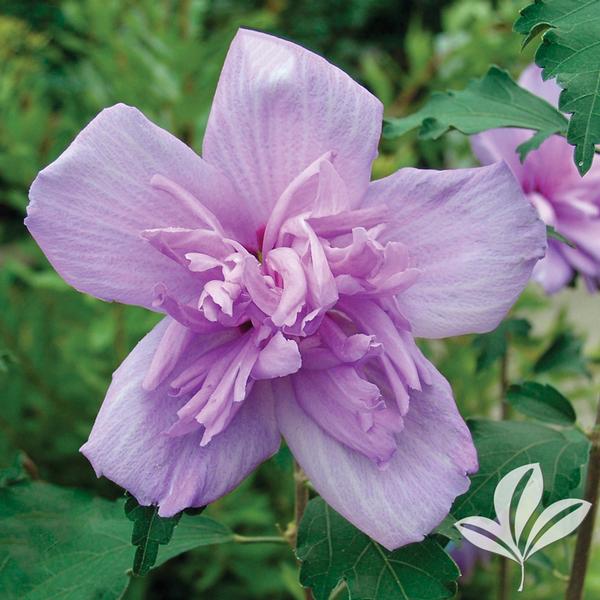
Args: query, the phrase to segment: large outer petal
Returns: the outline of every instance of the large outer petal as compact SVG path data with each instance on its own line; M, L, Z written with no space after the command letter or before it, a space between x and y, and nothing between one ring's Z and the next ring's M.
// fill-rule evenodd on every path
M223 68L213 104L204 140L203 157L225 172L241 194L253 208L255 226L263 226L275 202L287 186L301 171L326 152L335 151L333 164L347 185L350 202L356 204L368 186L372 162L376 156L382 118L382 105L378 100L344 73L317 55L287 41L254 31L240 30L232 43Z
M143 230L167 227L206 227L191 211L166 193L151 186L150 181L154 174L166 176L193 194L227 223L227 215L234 214L234 192L225 177L172 135L152 123L137 110L121 104L102 111L78 136L61 156L38 175L31 188L26 225L53 265L65 280L78 289L104 299L151 307L154 284L163 281L174 296L186 295L193 285L193 279L189 272L152 248L140 235Z
M420 540L444 519L449 511L453 500L469 488L469 480L465 474L477 471L477 458L470 434L455 405L449 385L443 377L431 366L432 386L424 386L424 392L411 391L410 409L404 418L405 429L397 435L398 449L385 470L381 470L365 456L348 448L330 436L304 412L295 399L290 378L273 381L274 391L277 398L276 411L280 428L293 454L307 474L315 488L332 507L357 527L390 550ZM311 376L302 374L291 376L298 379L298 385L302 387L302 378Z
M383 239L402 242L408 247L413 266L423 271L413 286L398 296L399 307L411 324L416 336L436 338L491 330L498 324L526 285L536 261L543 256L546 236L544 226L506 165L500 163L487 167L442 171L430 171L407 168L371 184L366 199L367 206L384 202L389 208L393 218Z
M132 493L142 505L159 504L161 516L170 516L188 507L205 505L217 499L234 488L259 464L278 450L280 437L274 417L272 392L268 383L256 382L251 393L226 431L215 437L207 447L200 447L201 432L171 438L164 433L177 419L176 412L190 397L175 398L168 395L168 384L163 384L153 391L147 392L142 389L142 382L157 346L170 320L168 316L140 342L116 372L88 441L81 450L93 465L98 476L105 476ZM201 342L194 342L188 351L187 363L210 348L216 338L206 340L206 347L202 348Z

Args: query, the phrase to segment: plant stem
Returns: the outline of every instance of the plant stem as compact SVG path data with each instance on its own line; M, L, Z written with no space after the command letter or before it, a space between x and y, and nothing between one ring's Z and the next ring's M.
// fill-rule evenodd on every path
M591 551L593 534L598 510L597 504L600 499L600 399L597 408L595 424L590 435L591 446L589 458L585 494L584 499L591 503L591 509L579 528L569 583L565 596L566 600L581 600L583 596L583 589Z
M295 493L294 516L294 529L292 542L294 548L296 548L297 542L297 535L300 524L309 499L309 495L306 476L298 463L294 460L294 479Z
M309 500L309 491L307 485L307 478L300 465L294 459L294 485L295 493L294 516L294 523L291 542L294 550L297 548L297 538L300 525L302 518ZM305 600L314 600L310 588L303 588Z
M233 539L234 542L244 544L267 543L279 543L288 544L287 540L281 536L245 536L237 534L234 534Z
M500 387L501 409L501 419L506 421L510 416L510 407L506 399L506 395L509 385L509 364L508 345L509 339L508 335L506 340L507 348L501 359L500 372ZM498 600L508 600L510 596L511 568L510 561L504 557L500 557L499 571L498 578Z

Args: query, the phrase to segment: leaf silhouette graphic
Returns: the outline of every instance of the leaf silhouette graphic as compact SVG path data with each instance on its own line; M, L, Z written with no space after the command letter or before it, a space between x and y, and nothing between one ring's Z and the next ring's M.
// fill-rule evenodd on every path
M545 509L536 521L529 535L526 547L524 553L525 560L541 549L554 542L568 535L579 526L589 511L591 504L585 500L573 499L565 499L554 503ZM546 531L536 540L537 537L547 524L551 522L555 517L573 506L579 507L560 519Z
M467 517L456 522L455 526L460 532L463 537L480 548L500 555L519 563L521 562L519 555L515 555L511 548L510 550L498 542L470 527L475 527L486 532L492 536L508 545L502 537L503 532L501 527L497 522L485 517L474 517Z
M521 578L518 592L523 589L525 571L524 564L529 557L546 546L568 535L580 525L592 505L584 500L574 499L559 500L547 507L536 520L531 528L522 553L519 549L520 538L541 501L543 493L543 477L539 463L533 463L515 469L503 477L496 487L494 495L494 505L497 521L485 517L475 516L463 518L454 524L464 538L478 547L510 559L518 563L521 568ZM520 483L528 476L515 511L514 520L514 529L511 520L511 506ZM555 518L564 515L548 528Z
M519 546L520 539L523 531L527 523L533 515L535 511L542 499L544 483L539 462L528 466L533 471L527 483L519 500L515 514L515 524L514 528L515 540L516 545Z
M532 463L515 469L503 477L496 487L494 495L494 505L496 514L501 530L499 537L505 542L513 553L519 558L519 562L523 562L519 547L519 539L526 524L534 512L541 499L543 491L543 478L539 463ZM516 510L515 519L514 538L511 523L511 506L518 486L529 474L530 476L523 490Z

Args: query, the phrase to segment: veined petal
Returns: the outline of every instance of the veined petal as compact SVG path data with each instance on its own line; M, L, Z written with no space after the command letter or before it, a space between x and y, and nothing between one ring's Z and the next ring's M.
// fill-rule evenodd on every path
M140 235L144 230L168 227L206 227L189 206L175 201L169 194L151 184L152 178L159 173L174 181L217 214L225 227L235 231L240 240L248 233L233 217L245 223L244 208L237 203L235 192L226 178L177 139L145 118L138 110L124 105L117 105L100 113L77 137L64 153L38 175L31 188L26 225L52 264L65 280L78 289L102 299L140 305L152 309L153 286L162 281L177 298L188 297L194 285L193 275L158 252L152 252Z
M308 476L315 488L330 505L358 528L390 550L420 540L443 520L448 513L454 499L469 488L468 474L477 471L477 458L470 434L456 407L448 384L442 376L430 365L432 385L411 393L410 410L404 418L404 428L397 436L397 449L385 470L380 470L369 458L343 444L315 422L299 404L289 379L276 380L272 385L277 399L276 412L280 428L292 452Z
M264 255L275 247L283 224L287 220L297 215L304 210L310 210L318 195L320 186L320 174L322 164L328 162L332 154L329 150L322 156L318 158L299 173L284 190L275 203L267 221L263 238L262 251ZM309 185L316 180L319 175L319 183L315 186Z
M419 389L420 385L419 371L413 355L418 352L410 332L401 330L396 327L391 318L375 301L351 298L345 299L338 306L347 314L363 333L374 335L376 340L382 344L385 356L400 376L404 384L412 388ZM403 413L405 407L401 407Z
M263 226L276 201L294 178L316 159L332 149L335 153L334 167L346 184L350 205L356 205L368 186L372 161L376 156L382 121L382 105L378 100L344 73L320 57L290 42L254 31L240 30L231 45L222 71L206 131L203 147L204 158L222 170L235 185L238 192L252 208L250 217L255 229Z
M349 233L356 227L360 227L369 228L378 226L389 220L389 212L386 206L381 205L365 208L361 208L350 211L344 211L334 215L318 217L309 217L307 221L314 231L319 235L326 238L331 238Z
M290 248L280 247L269 252L267 263L283 281L283 290L277 307L271 316L273 322L278 328L283 325L292 326L296 320L298 314L306 300L307 286L306 277L298 254Z
M223 261L233 250L233 246L218 233L205 229L192 229L173 227L159 229L152 229L141 232L142 237L161 253L185 267L190 269L190 259L185 256L190 253L198 253L213 257L219 261Z
M150 391L156 389L171 373L194 338L194 332L170 317L166 317L165 321L169 322L164 334L158 345L147 372L143 381L143 386L145 390Z
M164 320L142 340L116 372L89 439L81 450L93 465L98 476L104 475L133 494L141 505L158 504L160 516L171 516L185 508L203 506L219 498L235 487L259 464L277 451L280 439L273 413L273 397L268 383L258 382L225 431L214 438L208 446L200 447L201 431L174 438L163 434L175 421L177 411L190 397L173 398L168 395L167 383L150 392L144 391L142 381L168 324ZM179 368L183 369L211 348L212 336L204 336L187 353Z
M185 327L190 329L196 333L202 334L215 333L221 330L222 326L218 323L210 321L198 310L192 306L177 301L169 292L165 286L161 283L156 285L154 289L154 296L153 307L157 308L166 313Z
M412 325L415 336L435 338L490 330L497 326L525 286L536 262L544 255L546 235L544 226L506 165L501 163L487 167L442 171L424 171L407 168L371 184L367 197L367 205L387 204L395 219L379 237L385 241L400 241L408 247L413 267L421 271L413 285L397 296L398 307Z
M338 298L338 293L333 276L322 245L320 241L310 226L305 221L303 224L308 240L306 251L302 258L307 279L308 293L308 298L312 306L326 310L334 305Z
M339 442L366 457L380 468L385 468L396 450L397 444L394 434L402 430L403 420L396 408L386 408L378 387L360 377L353 367L342 366L325 370L317 370L299 373L290 377L295 398L299 406L326 432Z
M348 193L344 182L335 168L330 161L324 161L320 164L319 183L317 193L311 216L316 217L320 217L338 214L350 208L348 201Z
M233 343L233 352L226 357L226 366L222 374L214 384L214 388L211 389L206 402L195 416L195 420L204 426L204 434L201 441L201 446L208 446L214 438L226 431L229 425L238 412L253 388L254 381L250 379L250 374L258 356L258 350L255 337L250 331Z
M277 377L282 377L296 372L300 369L302 362L297 343L295 341L286 339L279 330L268 342L260 352L252 370L251 374L254 379L269 379Z

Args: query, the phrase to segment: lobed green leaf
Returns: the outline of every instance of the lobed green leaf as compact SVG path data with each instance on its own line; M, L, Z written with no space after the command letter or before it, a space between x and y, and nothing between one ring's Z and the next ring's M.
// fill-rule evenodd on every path
M179 521L181 513L169 518L165 518L158 516L158 506L140 506L134 497L128 496L124 509L128 519L133 522L133 530L130 542L136 547L136 551L132 571L134 575L145 575L154 565L157 558L159 545L166 545L170 541L175 527Z
M454 562L435 540L429 539L390 552L358 530L326 504L320 497L309 502L299 529L297 555L302 562L300 580L303 585L310 588L316 600L326 600L341 581L345 581L351 600L387 600L394 598L401 600L415 599L428 600L451 598L456 594L455 580L460 574Z
M528 151L538 147L543 141L553 134L565 132L567 127L567 119L547 102L519 86L506 71L493 66L483 78L472 80L464 90L441 93L434 93L421 109L409 116L387 121L384 127L384 137L396 138L420 126L419 136L424 139L436 139L452 128L456 129L467 135L475 134L490 129L504 127L513 127L529 129L537 132L531 139L520 146L519 151L523 160Z
M535 61L543 70L544 79L555 78L563 89L559 101L559 110L572 115L567 128L567 139L575 148L574 161L581 175L585 174L591 167L597 145L600 141L600 54L598 47L600 36L600 0L537 0L523 9L514 26L516 31L526 36L525 45L540 33L542 41L535 55Z

